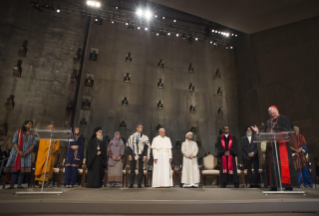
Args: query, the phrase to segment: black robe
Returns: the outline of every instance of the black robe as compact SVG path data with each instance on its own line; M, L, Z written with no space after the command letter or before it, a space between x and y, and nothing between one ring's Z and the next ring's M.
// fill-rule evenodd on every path
M104 170L106 167L106 145L107 147L106 141L100 141L96 138L92 138L89 143L87 147L87 154L86 163L88 168L87 179L87 187L90 188L97 188L102 187L104 174ZM100 148L101 154L97 155L98 149L97 151L98 143L99 141Z
M237 141L236 137L232 136L233 142L232 147L230 150L230 154L233 155L233 165L234 171L233 169L233 174L223 173L223 166L222 157L227 150L228 149L229 141L229 135L226 139L226 135L225 138L225 149L222 147L221 142L221 135L220 137L219 135L217 144L216 146L218 150L217 158L218 156L220 159L221 164L220 167L220 176L221 184L225 184L230 183L239 184L239 179L237 173L237 169L236 158L238 154L238 148ZM227 156L227 160L228 162L228 158Z
M266 153L265 176L265 183L266 185L270 185L272 187L280 187L277 183L279 179L277 174L276 176L276 173L278 173L278 169L276 155L275 151L272 150L276 147L274 147L274 143L267 143ZM268 120L264 130L264 132L271 132L271 127L273 132L293 131L294 129L293 125L289 118L285 116L281 115L278 118L277 123L273 124L274 125L272 128L272 119ZM293 161L292 154L290 146L290 142L286 142L289 162L290 180L291 184L282 184L282 187L288 188L291 187L298 187L298 180ZM277 142L278 160L280 164L280 156L278 144ZM279 166L281 170L281 166L279 165Z

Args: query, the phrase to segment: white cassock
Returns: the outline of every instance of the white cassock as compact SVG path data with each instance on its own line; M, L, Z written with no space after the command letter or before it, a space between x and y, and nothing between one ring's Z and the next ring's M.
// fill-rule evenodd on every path
M152 187L168 187L173 186L173 180L171 168L171 164L169 161L170 158L172 158L172 151L171 153L172 146L170 138L169 138L165 136L164 138L159 135L159 136L155 137L152 142L152 148L153 156L154 160L157 159L157 163L153 162L153 166Z
M198 149L197 143L193 141L184 140L186 141L182 143L181 149L183 156L182 178L181 184L182 183L189 186L193 186L194 184L198 184L200 181L199 171L197 159ZM195 157L192 159L188 158L191 154Z

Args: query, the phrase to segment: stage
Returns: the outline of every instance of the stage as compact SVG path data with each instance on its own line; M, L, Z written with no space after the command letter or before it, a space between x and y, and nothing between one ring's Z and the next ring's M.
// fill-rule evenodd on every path
M21 195L15 196L13 192L20 191L39 191L39 189L0 190L1 208L1 214L29 215L40 214L73 214L80 215L109 214L118 214L123 215L132 214L139 215L144 214L165 215L179 215L224 214L228 215L237 214L245 214L249 213L258 215L264 213L296 213L311 215L319 215L319 189L306 189L306 195L265 195L261 193L262 189L256 189L242 188L236 189L231 186L227 188L223 189L212 186L201 188L181 188L177 186L172 188L144 188L140 189L136 188L131 189L125 188L108 188L92 189L77 187L69 189L63 187L47 189L53 191L63 190L65 192L61 195Z

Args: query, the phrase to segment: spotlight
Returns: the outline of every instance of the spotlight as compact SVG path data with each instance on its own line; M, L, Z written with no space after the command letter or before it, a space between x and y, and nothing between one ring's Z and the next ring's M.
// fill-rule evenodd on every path
M100 18L95 18L95 24L102 25L103 20Z
M165 19L165 17L162 17L162 19Z
M210 41L210 44L213 44L213 41Z
M57 9L57 13L60 13L61 9L60 11L60 6L58 6Z
M215 29L215 33L218 33L217 29L216 31Z
M114 21L113 21L110 23L114 24Z
M169 36L172 34L169 32L166 34Z
M92 5L93 2L91 1L87 1L87 5Z
M214 33L214 29L212 29L212 33Z
M157 18L159 16L156 15L153 17Z
M140 30L140 27L137 27L138 30Z
M98 7L100 7L102 5L98 2L96 2L95 6Z
M235 36L234 35L232 32L231 36Z
M239 35L235 34L235 38L236 37Z
M138 16L143 16L144 13L142 9L138 9L136 13Z
M127 23L124 25L128 25L128 23Z
M145 27L145 31L148 31L148 29L149 28Z
M115 7L115 9L118 9L118 7Z
M146 10L144 13L144 17L147 19L150 19L152 16L152 12L150 10Z
M195 40L198 41L198 38L196 36Z
M95 7L100 7L101 5L101 3L100 2L92 1L87 1L87 5Z
M221 34L220 30L219 32L218 30L218 34Z
M233 49L233 46L230 46L230 49Z
M227 32L226 37L229 37L230 34L228 33Z
M175 24L177 21L178 20L174 20Z
M156 33L156 36L159 36L159 33Z
M176 34L176 37L179 37L179 34Z

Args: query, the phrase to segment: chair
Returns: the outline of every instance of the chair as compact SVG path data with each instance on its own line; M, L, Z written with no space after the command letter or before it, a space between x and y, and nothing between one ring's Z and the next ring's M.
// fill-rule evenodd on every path
M217 157L216 157L211 154L209 154L203 158L203 166L200 167L200 179L201 179L200 183L200 187L206 186L206 179L207 177L211 177L220 176L220 170L218 169L216 169L218 165L218 162Z

